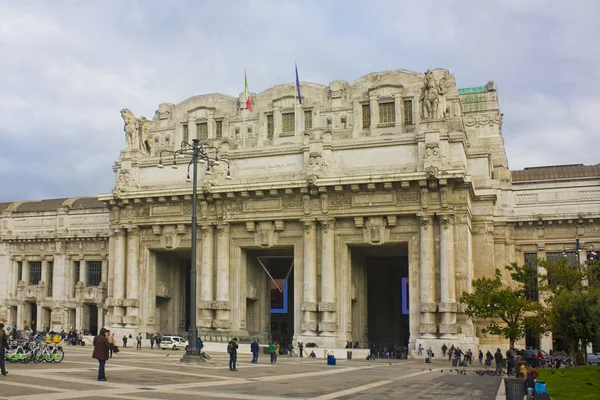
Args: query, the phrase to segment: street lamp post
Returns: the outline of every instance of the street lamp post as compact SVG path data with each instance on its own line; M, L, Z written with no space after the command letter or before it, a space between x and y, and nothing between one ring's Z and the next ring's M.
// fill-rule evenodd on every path
M165 153L173 155L172 168L177 169L177 156L192 156L188 164L187 175L187 180L190 180L189 168L192 167L192 188L191 253L190 288L189 309L190 307L190 326L188 331L189 339L189 344L182 361L201 361L200 353L197 348L198 344L198 336L196 312L196 277L197 273L196 262L197 214L196 210L197 202L197 163L206 164L206 174L212 174L211 167L219 165L222 162L227 164L227 172L226 179L231 179L230 170L230 163L226 160L220 160L218 156L218 148L206 145L200 145L198 139L193 139L191 144L184 141L181 145L181 149L176 151L166 150L161 150L158 167L163 168L162 158ZM208 153L210 151L215 151L215 156L211 157Z
M576 241L575 249L577 265L581 265L580 251L589 251L591 252L591 256L597 258L597 253L595 252L595 248L594 246L590 244L585 244L583 246L580 242L580 239L577 238ZM563 250L564 248L563 255L566 256L566 251L571 251L574 249L573 248L569 246L565 246L564 245Z

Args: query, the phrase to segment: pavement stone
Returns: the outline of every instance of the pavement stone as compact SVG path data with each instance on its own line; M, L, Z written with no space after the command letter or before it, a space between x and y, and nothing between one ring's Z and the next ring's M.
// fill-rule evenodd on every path
M337 360L337 366L326 366L326 360L280 357L275 365L270 363L267 357L260 358L258 366L251 364L251 354L238 354L238 372L229 371L227 353L216 354L205 364L183 364L179 362L184 351L142 350L124 349L107 362L106 370L107 382L97 382L97 361L91 358L92 348L66 347L66 355L63 363L33 364L8 364L9 375L0 379L0 400L9 399L27 400L32 399L54 400L77 399L189 399L193 397L205 399L237 399L254 400L287 399L293 400L304 399L326 400L333 399L356 399L360 400L389 399L417 400L440 399L464 400L478 399L493 400L497 397L501 378L494 376L480 376L474 373L475 368L468 368L459 373L444 360L425 365L422 360Z

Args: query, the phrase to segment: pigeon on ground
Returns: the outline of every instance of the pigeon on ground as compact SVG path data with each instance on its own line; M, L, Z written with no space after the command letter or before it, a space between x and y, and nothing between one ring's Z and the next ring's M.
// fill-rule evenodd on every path
M591 386L594 384L591 382L586 382L586 384Z

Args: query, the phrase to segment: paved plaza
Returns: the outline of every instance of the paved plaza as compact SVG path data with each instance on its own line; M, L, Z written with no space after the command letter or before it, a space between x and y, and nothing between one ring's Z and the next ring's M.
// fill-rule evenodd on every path
M204 365L186 365L179 362L183 351L124 349L107 362L107 382L97 382L97 361L91 358L92 347L67 347L65 359L61 364L8 364L9 375L0 379L0 399L37 399L52 400L75 399L186 399L193 397L212 399L394 399L496 399L500 377L476 375L473 369L460 374L450 368L447 361L437 361L430 365L422 361L404 360L380 360L369 362L362 360L338 360L337 366L327 366L325 360L280 357L276 365L270 364L268 355L262 355L258 365L251 364L251 353L239 353L238 372L230 372L227 365L228 355L224 353L212 354L212 359Z

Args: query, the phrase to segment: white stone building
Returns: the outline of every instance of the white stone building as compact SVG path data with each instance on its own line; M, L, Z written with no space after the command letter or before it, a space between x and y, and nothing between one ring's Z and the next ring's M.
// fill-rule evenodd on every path
M600 166L579 165L509 170L502 134L502 118L495 84L460 90L447 70L438 69L422 74L402 70L370 74L352 82L334 81L329 86L301 83L303 102L298 105L293 84L280 85L252 96L252 110L246 110L244 99L218 94L196 96L177 104L161 104L152 121L123 110L127 144L114 167L115 187L112 193L93 198L62 199L0 204L0 319L17 328L28 326L95 330L105 324L118 333L150 332L181 333L187 329L190 313L195 311L200 332L204 339L220 341L233 336L308 342L330 347L344 347L349 342L408 345L413 350L417 343L439 349L443 343L474 349L498 346L498 337L484 337L457 301L474 278L487 275L511 262L535 264L535 258L552 257L568 249L573 254L576 239L580 239L582 259L592 247L600 248ZM168 155L160 157L161 150L175 150L193 139L217 148L221 159L228 160L232 179L227 179L227 164L201 166L198 180L197 305L189 308L192 183L186 180L189 159L176 159L177 169ZM541 348L552 348L550 337L542 340ZM539 346L539 338L529 337L526 344Z

